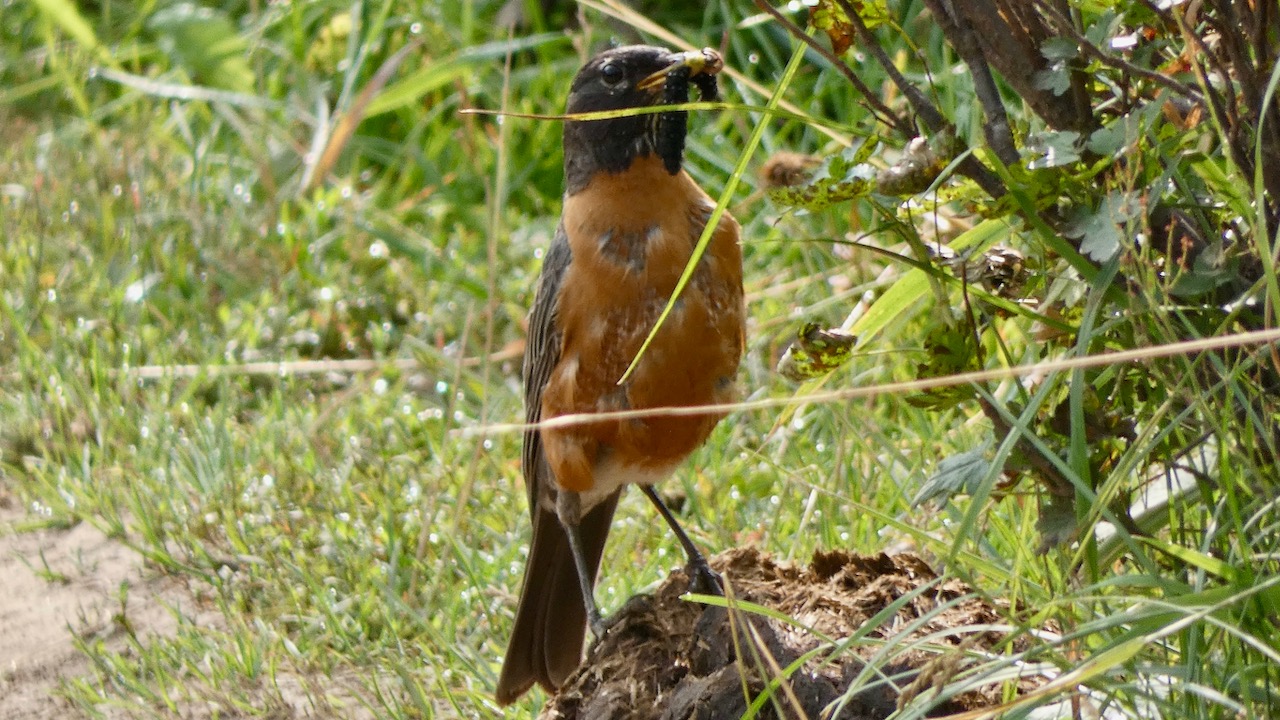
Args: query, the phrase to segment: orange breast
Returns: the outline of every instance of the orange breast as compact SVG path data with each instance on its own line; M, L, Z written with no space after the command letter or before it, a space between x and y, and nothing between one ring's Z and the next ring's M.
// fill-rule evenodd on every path
M685 267L715 203L684 173L667 175L660 160L650 157L637 160L627 173L597 175L586 189L566 199L563 217L573 257L561 284L557 318L562 339L561 356L542 395L543 419L571 413L724 403L735 398L734 380L744 345L745 323L738 222L725 213L688 286L633 373L623 385L617 383L658 318ZM705 441L720 415L699 415L602 422L542 432L546 456L560 486L580 493L593 487L600 462L643 469L672 467Z

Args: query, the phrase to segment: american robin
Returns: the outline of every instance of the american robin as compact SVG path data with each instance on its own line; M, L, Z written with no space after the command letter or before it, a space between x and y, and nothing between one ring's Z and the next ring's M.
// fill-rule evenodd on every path
M687 116L679 111L566 122L563 135L566 190L561 221L544 262L530 322L523 370L527 420L531 423L568 414L716 404L731 401L746 334L739 224L724 213L690 281L630 376L620 381L668 301L716 204L681 168ZM605 630L592 593L611 520L624 486L638 483L675 531L689 557L691 576L699 590L718 591L715 575L651 488L705 441L722 414L648 416L532 430L524 434L522 465L533 523L532 539L516 618L495 695L500 704L512 703L535 683L555 691L579 664L588 623L598 638ZM705 99L714 95L721 57L712 50L677 52L649 45L610 49L589 60L572 81L567 107L569 114L619 110L686 102L691 81Z

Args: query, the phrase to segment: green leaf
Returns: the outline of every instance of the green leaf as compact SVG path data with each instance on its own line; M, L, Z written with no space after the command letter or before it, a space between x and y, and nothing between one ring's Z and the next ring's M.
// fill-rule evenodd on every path
M438 62L433 62L400 80L387 86L367 107L365 115L366 119L413 104L426 95L450 84L456 79L467 74L469 70L466 63L455 59Z
M836 54L842 54L856 42L855 31L842 5L832 0L806 0L805 4L809 6L810 24L816 29L823 31L828 37ZM872 29L890 20L891 16L885 0L851 0L850 5L856 12L867 28Z
M1074 498L1050 496L1047 501L1042 501L1036 525L1041 535L1039 550L1043 552L1073 540L1077 536L1078 528Z
M979 369L974 338L968 327L952 327L937 328L925 341L925 349L928 353L927 360L918 364L916 368L916 377L925 378L942 377ZM970 385L963 384L931 388L905 397L906 401L915 407L937 410L947 409L974 398L974 391Z
M1026 150L1036 156L1028 162L1028 169L1042 169L1067 165L1077 162L1080 158L1077 148L1080 138L1080 133L1073 131L1058 131L1033 134L1028 137L1025 144Z
M1140 203L1131 194L1120 191L1113 191L1106 196L1096 211L1080 211L1064 231L1068 237L1080 239L1080 251L1092 259L1100 263L1110 260L1121 248L1128 223L1139 214Z
M1212 243L1197 255L1191 267L1178 274L1169 292L1178 298L1195 298L1240 278L1239 258L1227 258L1220 243Z
M832 0L819 0L809 9L810 15L810 24L827 35L833 50L838 55L843 53L855 42L854 29L842 7Z
M67 0L35 0L34 4L50 21L87 50L96 51L100 49L100 44L92 27L80 13L75 4Z
M1092 44L1098 47L1107 47L1109 39L1114 32L1117 23L1121 20L1114 10L1106 10L1099 15L1094 22L1089 25L1085 32L1086 39Z
M246 58L248 46L228 17L222 12L188 3L178 3L156 12L148 21L147 26L164 52L201 84L247 94L254 89L254 76Z
M940 461L934 473L922 486L912 502L912 507L917 507L925 503L940 499L944 502L957 495L964 494L971 494L976 491L991 469L991 464L987 457L988 446L950 456Z
M1242 577L1241 571L1228 563L1193 549L1171 543L1155 537L1139 537L1138 540L1156 549L1189 565L1200 569L1224 580L1235 583L1241 582Z
M1060 36L1047 39L1040 46L1041 56L1054 63L1075 58L1079 55L1079 47L1075 40L1068 37Z
M1033 80L1033 86L1037 89L1048 90L1059 96L1065 94L1070 88L1071 81L1069 67L1061 61L1053 64L1048 68L1035 73Z
M1153 125L1163 121L1160 102L1152 102L1146 104L1138 110L1132 111L1112 120L1091 134L1087 143L1088 149L1100 155L1111 157L1127 152L1130 147L1139 142L1150 132Z
M1127 145L1128 129L1124 121L1114 121L1096 130L1091 134L1087 144L1088 150L1103 156L1111 156L1118 152Z
M425 66L386 87L366 108L364 115L366 119L411 105L430 93L450 85L457 79L474 73L473 65L485 61L503 57L508 53L519 52L566 40L564 34L552 33L543 33L515 40L487 43L469 48L448 59L428 60Z

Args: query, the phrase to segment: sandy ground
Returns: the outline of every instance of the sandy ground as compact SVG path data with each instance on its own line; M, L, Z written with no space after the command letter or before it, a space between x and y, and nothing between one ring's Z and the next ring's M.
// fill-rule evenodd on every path
M67 530L41 530L17 533L14 526L31 518L15 498L0 486L0 720L37 720L77 716L77 712L54 694L62 679L87 675L91 671L87 658L74 647L73 632L104 640L112 649L124 646L127 636L124 626L115 619L121 608L119 599L121 584L128 583L127 621L139 637L173 632L177 623L168 607L190 607L190 600L176 583L145 573L140 555L122 544L114 542L86 522Z
M0 482L0 720L48 720L80 717L84 714L56 694L63 680L91 676L90 660L75 648L75 636L103 642L108 650L121 651L128 646L130 629L143 645L176 632L178 625L175 610L201 627L221 627L222 615L197 603L183 583L146 569L141 555L85 522L66 530L51 529L17 532L35 519ZM272 718L368 720L376 716L360 698L355 677L314 677L279 668L258 690L260 707ZM189 719L215 716L214 705L196 701L183 707L177 715ZM151 712L106 707L98 708L110 718L154 717ZM126 623L121 623L121 587L127 585Z

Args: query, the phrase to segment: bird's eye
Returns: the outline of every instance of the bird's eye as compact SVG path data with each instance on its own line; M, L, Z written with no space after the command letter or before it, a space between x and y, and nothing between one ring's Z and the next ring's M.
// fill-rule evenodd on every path
M607 63L600 69L600 74L604 82L608 85L613 86L617 85L623 81L625 73L622 67L614 63Z

